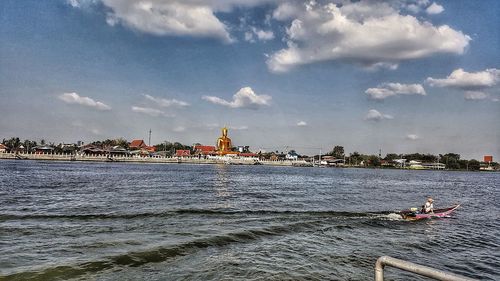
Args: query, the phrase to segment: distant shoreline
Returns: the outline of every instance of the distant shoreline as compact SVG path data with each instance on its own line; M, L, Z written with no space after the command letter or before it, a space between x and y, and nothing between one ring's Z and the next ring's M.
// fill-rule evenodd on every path
M252 157L227 157L227 156L208 158L184 157L140 156L117 156L97 155L63 154L46 154L24 153L0 153L0 160L22 160L45 161L72 162L98 162L121 163L165 164L200 164L211 165L215 164L234 165L260 165L273 166L296 167L314 167L311 163L303 160L262 160ZM403 169L388 167L369 167L344 165L335 168L376 169L405 170L440 171L437 169ZM499 172L496 170L487 170L475 171L459 169L441 169L441 171L459 171L482 172ZM322 166L321 168L334 168L332 167Z
M14 153L0 153L0 159L23 160L53 161L72 162L101 162L124 163L145 163L168 164L221 164L244 165L261 165L284 166L308 166L308 162L304 161L278 160L274 161L268 160L260 160L257 158L250 157L246 158L236 157L219 157L207 158L185 157L139 156L118 156L96 155L66 154L56 154Z

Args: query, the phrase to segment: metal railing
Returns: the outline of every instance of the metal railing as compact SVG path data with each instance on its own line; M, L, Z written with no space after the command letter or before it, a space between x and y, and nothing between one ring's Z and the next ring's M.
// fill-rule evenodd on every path
M390 266L414 273L420 275L432 278L437 280L452 281L472 281L477 280L462 276L428 267L426 266L420 265L403 260L394 258L387 256L382 256L376 261L375 268L375 281L384 281L384 266Z

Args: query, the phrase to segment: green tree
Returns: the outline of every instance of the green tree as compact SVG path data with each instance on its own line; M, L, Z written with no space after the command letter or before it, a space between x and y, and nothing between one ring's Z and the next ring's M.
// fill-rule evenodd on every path
M458 154L452 153L448 153L443 155L440 154L440 163L441 163L445 164L447 169L460 169L460 163L459 165L460 155Z
M193 149L190 147L192 146L184 145L178 142L174 142L173 147L176 150L189 150Z
M398 154L393 153L389 153L389 155L388 153L384 159L385 160L390 162L391 161L395 161L393 160L398 159L400 158Z
M333 148L332 153L331 155L338 159L340 159L344 158L344 148L345 147L341 146L338 145Z
M105 148L106 147L114 146L114 140L108 139L107 139L103 141L102 144Z
M129 144L128 141L123 138L119 138L115 140L114 141L114 145L117 146L123 147L123 148L127 149L129 148Z
M38 146L36 141L32 141L27 139L25 141L24 139L23 146L25 147L26 151L32 151L34 147Z
M469 169L468 164L469 166L469 161L464 159L462 159L457 161L458 165L458 169L464 170L468 170Z
M472 171L476 171L480 170L480 162L474 159L470 159L472 160L468 161L468 169Z
M423 155L419 153L413 153L409 154L406 154L402 157L405 159L407 159L407 161L411 161L413 160L418 161L422 161Z
M356 166L360 164L363 159L363 158L359 152L358 154L357 150L349 155L349 161L350 165L356 165Z
M13 137L7 140L4 139L3 142L3 144L9 148L10 150L14 150L18 148L21 144L21 142L19 138L17 137Z
M426 155L422 155L422 159L421 160L426 163L432 163L437 162L438 158L438 156L430 154L424 154Z

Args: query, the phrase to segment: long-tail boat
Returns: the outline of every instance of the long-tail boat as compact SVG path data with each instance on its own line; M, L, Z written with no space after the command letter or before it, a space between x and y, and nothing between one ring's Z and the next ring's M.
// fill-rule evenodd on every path
M438 218L449 217L450 214L460 206L460 204L459 204L446 208L438 209L434 209L433 212L427 213L421 212L420 210L416 210L416 208L413 208L409 210L404 210L399 212L403 219L408 220L418 220L425 219Z

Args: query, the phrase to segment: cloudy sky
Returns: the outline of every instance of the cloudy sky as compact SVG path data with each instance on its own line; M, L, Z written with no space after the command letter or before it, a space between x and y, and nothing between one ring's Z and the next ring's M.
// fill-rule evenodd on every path
M71 142L123 137L148 139L148 130L152 129L152 142L177 141L188 144L214 144L222 126L227 125L235 145L250 145L253 150L284 150L294 148L300 153L311 154L331 150L334 145L343 145L347 153L355 151L373 154L417 152L426 153L456 152L467 158L481 159L484 154L491 154L500 161L500 1L385 1L201 0L87 0L33 1L3 0L0 4L0 138L16 137L60 142Z

